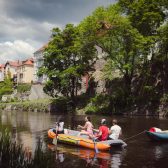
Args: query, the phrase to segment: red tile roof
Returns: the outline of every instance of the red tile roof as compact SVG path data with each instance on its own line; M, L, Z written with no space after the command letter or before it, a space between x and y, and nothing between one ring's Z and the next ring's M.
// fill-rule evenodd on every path
M5 65L8 64L11 66L16 67L18 67L20 65L20 61L7 61Z
M4 68L5 66L5 64L0 64L0 69Z
M32 65L33 67L34 61L29 59L27 60L22 64L25 65Z
M19 66L28 65L33 66L34 64L34 62L33 58L31 58L26 60L25 60L21 62Z

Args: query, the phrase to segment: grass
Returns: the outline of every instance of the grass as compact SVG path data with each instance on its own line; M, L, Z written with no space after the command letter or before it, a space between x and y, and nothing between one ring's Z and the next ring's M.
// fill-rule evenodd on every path
M3 110L7 108L8 110L12 110L27 111L45 112L49 112L53 111L54 112L58 111L59 112L64 112L64 114L67 110L67 100L63 98L59 98L55 99L41 99L28 101L16 102L0 103L0 110Z
M38 111L43 111L48 112L49 108L48 110L48 107L52 101L53 100L47 99L41 99L37 100L28 101L18 102L14 102L4 103L0 103L0 109L2 110L9 106L11 106L11 110L14 109L25 111L33 111L35 109Z

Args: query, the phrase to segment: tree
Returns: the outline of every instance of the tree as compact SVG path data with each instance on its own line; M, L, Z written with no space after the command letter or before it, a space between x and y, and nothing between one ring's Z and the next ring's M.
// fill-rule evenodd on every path
M68 97L74 100L77 95L77 91L80 89L81 85L81 80L82 74L83 76L85 72L89 71L92 65L92 61L95 56L95 51L93 43L88 45L88 44L87 40L82 35L79 30L79 28L71 24L67 24L64 30L60 30L59 28L55 28L52 30L52 34L51 39L45 52L44 61L44 66L40 69L39 74L45 74L48 76L48 80L44 88L44 91L50 95L54 97L55 97L60 93L64 96Z
M133 27L137 28L140 33L145 36L151 36L155 34L156 34L157 29L164 21L166 17L167 2L164 0L137 0L119 0L119 5L122 7L123 11L129 18Z
M1 84L0 82L0 98L5 94L11 94L13 91L13 81L12 83L11 78L7 77L6 76L4 80Z
M109 71L116 70L120 72L121 77L125 78L124 79L125 89L124 87L125 93L125 98L127 98L131 93L131 82L133 77L136 72L136 69L139 64L142 60L142 57L145 52L146 39L144 39L142 35L137 31L137 29L132 26L128 18L124 16L122 16L121 9L117 4L113 5L112 5L107 8L102 7L98 8L94 11L92 15L85 19L83 23L82 23L86 28L86 32L91 36L96 45L100 46L106 54L106 58L110 64L109 69ZM89 34L89 32L93 32L91 33Z

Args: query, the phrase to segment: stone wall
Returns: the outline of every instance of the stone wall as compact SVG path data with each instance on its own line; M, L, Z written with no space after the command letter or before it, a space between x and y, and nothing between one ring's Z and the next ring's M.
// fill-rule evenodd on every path
M29 98L29 100L40 99L44 99L47 98L45 99L51 98L51 97L44 93L43 89L44 85L40 84L33 84L31 87Z

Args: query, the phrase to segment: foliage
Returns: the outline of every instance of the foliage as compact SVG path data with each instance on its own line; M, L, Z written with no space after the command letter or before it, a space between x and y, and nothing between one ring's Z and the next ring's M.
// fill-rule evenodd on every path
M66 113L68 109L68 105L69 99L68 99L64 97L57 97L59 98L51 99L41 99L29 101L26 101L20 102L15 99L11 101L8 103L0 103L0 110L4 110L6 108L10 108L11 112L13 110L27 111L40 112L47 112L62 113Z
M3 83L2 81L0 84L0 97L2 97L2 95L7 94L11 94L13 91L13 84L10 78L5 78Z
M162 98L160 100L162 104L164 104L168 103L168 94L164 94Z
M124 78L125 90L125 99L131 94L131 82L134 75L136 73L140 63L143 61L143 57L146 56L150 49L146 49L147 44L147 40L139 33L137 29L132 26L131 23L127 17L122 15L120 7L116 4L117 5L112 5L106 8L101 7L95 10L92 15L85 19L82 23L82 25L87 25L85 32L92 30L92 35L91 35L94 40L96 45L102 48L106 54L105 59L108 59L108 63L105 69L105 73L107 73L103 76L107 79L112 79L111 72L117 72L120 76ZM92 19L93 24L98 26L93 26L90 22ZM95 31L95 27L97 28Z
M39 75L44 74L48 75L48 80L44 88L44 91L48 94L54 97L55 97L60 93L65 96L67 97L71 97L72 99L77 95L77 91L80 89L81 85L81 78L90 68L92 64L92 61L95 55L95 50L92 44L88 45L87 41L83 37L80 33L79 29L73 25L71 24L67 24L64 30L61 31L59 28L54 28L52 31L52 38L47 47L44 58L44 67L40 69L39 74Z
M107 114L108 113L107 109L108 111L109 101L109 96L100 94L101 95L96 95L96 96L90 99L90 103L87 105L85 109L86 113L94 113L105 114L105 113Z
M166 23L166 24L160 27L158 31L159 35L158 46L159 50L156 52L158 52L157 54L158 58L163 60L164 61L168 59L168 23Z
M125 0L119 0L119 3L125 13L128 15L132 25L139 30L139 32L145 36L150 36L156 34L157 29L164 21L166 17L166 15L165 11L167 7L166 5L166 1L162 0L161 1L155 0L147 0L149 1L143 0L138 0L140 1L132 0L131 1Z
M90 70L94 70L92 65L97 58L95 54L94 46L101 48L105 54L100 56L108 62L103 69L104 77L106 84L121 78L122 84L115 91L113 84L111 87L112 92L108 93L110 95L100 101L99 95L91 99L90 102L86 108L86 111L99 112L105 109L112 109L113 112L117 112L131 105L133 107L138 104L151 104L151 101L156 105L163 96L168 93L168 68L168 24L167 20L168 16L168 2L164 0L156 1L158 0L119 0L116 4L110 5L107 7L98 7L91 15L87 17L76 27L69 24L62 31L55 27L52 32L52 38L46 51L45 57L44 66L40 71L40 74L46 73L49 79L44 87L45 92L55 97L60 93L64 96L71 97L77 96L77 92L81 86L81 76Z
M19 93L23 93L29 91L30 91L31 87L31 84L18 84L17 89L18 94Z

